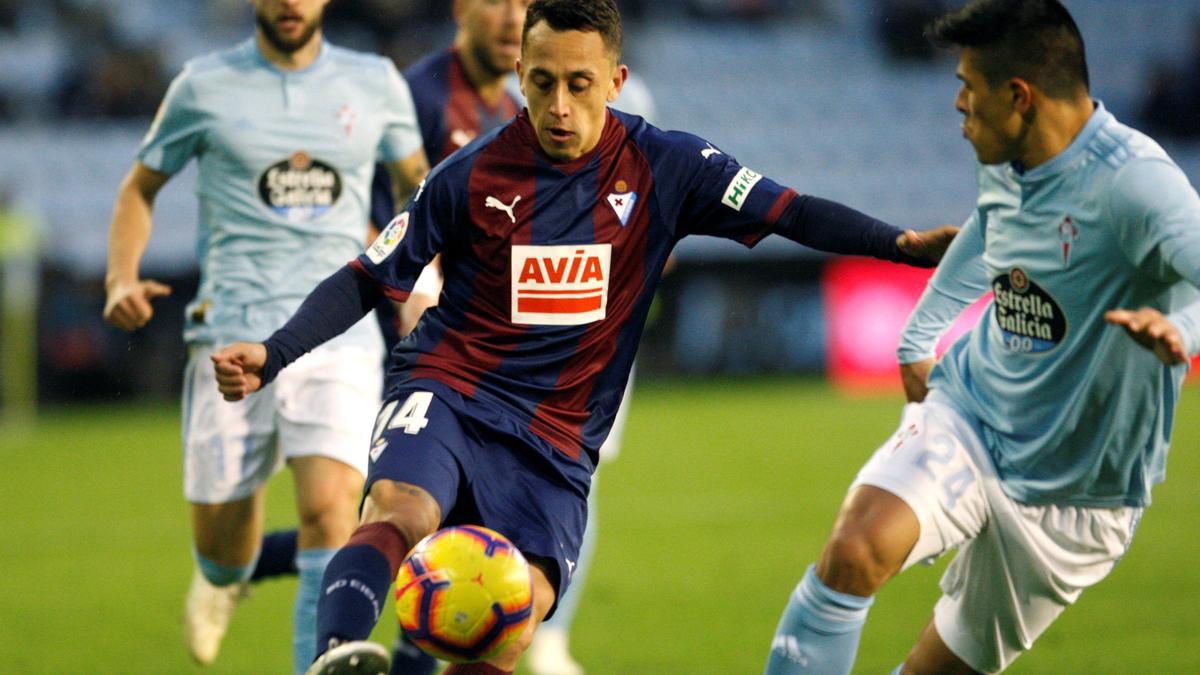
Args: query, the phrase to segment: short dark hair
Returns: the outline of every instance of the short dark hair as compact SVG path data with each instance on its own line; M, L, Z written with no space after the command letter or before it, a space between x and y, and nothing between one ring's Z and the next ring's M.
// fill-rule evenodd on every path
M967 47L979 50L985 58L978 65L990 86L995 87L1013 77L1019 77L1038 87L1052 98L1069 98L1078 94L1081 87L1086 92L1090 86L1083 39L1077 26L1066 8L1057 0L976 0L936 20L926 30L934 44L943 47Z
M595 31L599 33L607 49L619 60L622 51L623 35L620 13L614 0L534 0L528 8L522 36L523 43L530 29L540 21L544 21L555 31L577 30L586 32Z

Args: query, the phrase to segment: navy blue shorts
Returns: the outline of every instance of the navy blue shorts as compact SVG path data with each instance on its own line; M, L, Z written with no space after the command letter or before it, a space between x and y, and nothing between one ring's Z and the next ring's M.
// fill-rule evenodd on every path
M364 491L366 495L375 481L382 479L416 485L429 492L441 507L442 527L477 523L506 535L529 560L543 568L560 599L567 588L578 557L587 518L587 494L590 484L590 470L563 456L561 462L547 457L520 437L497 428L495 415L486 423L468 411L471 406L463 396L437 383L417 381L402 386L384 407L377 425ZM564 477L564 466L571 478Z

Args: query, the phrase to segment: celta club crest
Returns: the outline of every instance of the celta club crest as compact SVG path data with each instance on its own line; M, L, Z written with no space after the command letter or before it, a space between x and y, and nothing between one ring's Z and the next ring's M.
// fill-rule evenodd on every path
M338 112L338 120L344 129L347 136L352 136L353 128L358 118L358 113L348 105L343 105Z
M1071 252L1074 242L1079 234L1078 228L1073 222L1070 216L1065 216L1060 224L1058 228L1061 247L1061 252L1064 265L1069 265Z

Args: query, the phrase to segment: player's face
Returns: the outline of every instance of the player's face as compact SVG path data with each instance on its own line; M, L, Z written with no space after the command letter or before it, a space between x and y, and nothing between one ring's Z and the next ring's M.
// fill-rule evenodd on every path
M497 77L510 73L520 55L521 35L526 13L530 0L456 0L455 15L466 49L471 51L476 61Z
M324 9L330 0L253 0L255 8L257 24L270 44L281 52L291 54L308 44L320 27Z
M606 105L616 99L629 72L606 47L600 34L595 31L556 31L543 21L530 28L517 66L530 117L542 149L551 157L560 161L571 161L592 150L598 143L606 118Z
M964 48L962 52L956 74L962 83L955 102L956 109L965 116L962 125L963 135L973 146L980 162L986 164L996 164L1013 161L1019 157L1021 141L1026 131L1027 126L1014 98L1012 87L1007 82L993 88L976 65L981 55L971 48Z

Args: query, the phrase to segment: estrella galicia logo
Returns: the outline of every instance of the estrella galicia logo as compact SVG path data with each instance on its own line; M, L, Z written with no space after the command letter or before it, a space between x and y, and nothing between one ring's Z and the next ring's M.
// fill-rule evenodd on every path
M994 296L994 316L1006 345L1011 351L1025 353L1039 353L1054 349L1064 338L1067 331L1066 318L1059 304L1044 290L1030 279L1022 268L1016 267L994 279L992 285Z
M342 190L342 180L336 169L302 151L297 151L290 157L267 168L260 177L258 187L259 194L264 203L277 214L290 221L311 220L325 213L337 202Z

